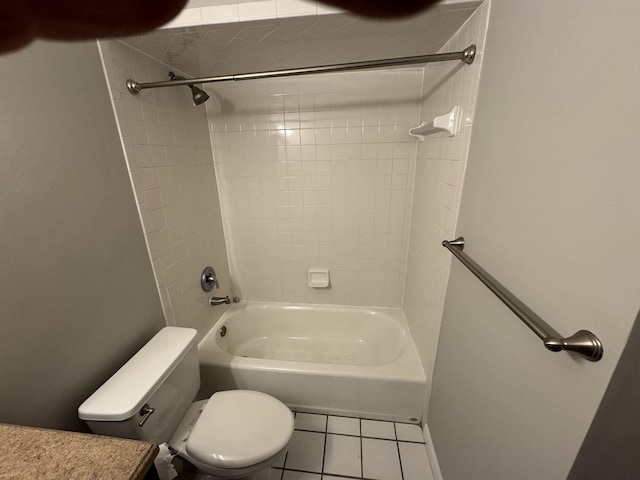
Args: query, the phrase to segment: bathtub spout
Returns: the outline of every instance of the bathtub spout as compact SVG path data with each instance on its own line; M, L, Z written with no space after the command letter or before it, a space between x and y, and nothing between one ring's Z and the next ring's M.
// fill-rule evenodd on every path
M231 303L231 299L227 296L223 297L218 297L212 296L209 300L210 305L214 306L224 304L229 304Z

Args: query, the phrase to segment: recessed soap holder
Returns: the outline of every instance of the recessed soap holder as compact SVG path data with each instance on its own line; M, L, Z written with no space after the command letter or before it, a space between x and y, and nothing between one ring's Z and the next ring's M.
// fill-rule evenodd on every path
M330 284L330 278L328 269L308 269L308 286L314 288L328 288Z

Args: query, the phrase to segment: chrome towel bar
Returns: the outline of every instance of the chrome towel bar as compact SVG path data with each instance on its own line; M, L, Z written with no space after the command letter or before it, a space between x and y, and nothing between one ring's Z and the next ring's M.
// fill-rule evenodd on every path
M486 286L541 339L548 350L555 352L566 350L574 352L593 362L599 361L603 355L603 346L598 337L588 330L581 330L569 337L564 338L539 316L523 303L505 287L468 256L463 250L465 242L463 236L451 241L443 241L442 244Z

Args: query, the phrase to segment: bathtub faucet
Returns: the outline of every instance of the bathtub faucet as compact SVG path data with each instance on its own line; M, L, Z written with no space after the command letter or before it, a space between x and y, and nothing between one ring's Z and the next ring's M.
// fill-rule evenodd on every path
M209 300L210 305L214 306L224 304L229 304L231 303L231 299L227 296L223 297L218 297L212 296Z

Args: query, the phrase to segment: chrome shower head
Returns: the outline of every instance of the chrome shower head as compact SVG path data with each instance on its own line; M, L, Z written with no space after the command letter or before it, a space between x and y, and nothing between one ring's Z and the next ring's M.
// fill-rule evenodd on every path
M191 85L188 85L192 92L193 100L195 106L199 105L205 102L209 99L209 95L206 92L199 88L195 86L190 84Z
M209 95L206 92L192 84L186 85L191 89L192 93L193 101L195 106L199 105L205 102L209 99ZM169 76L170 80L186 80L185 77L175 75L173 72L169 72Z

